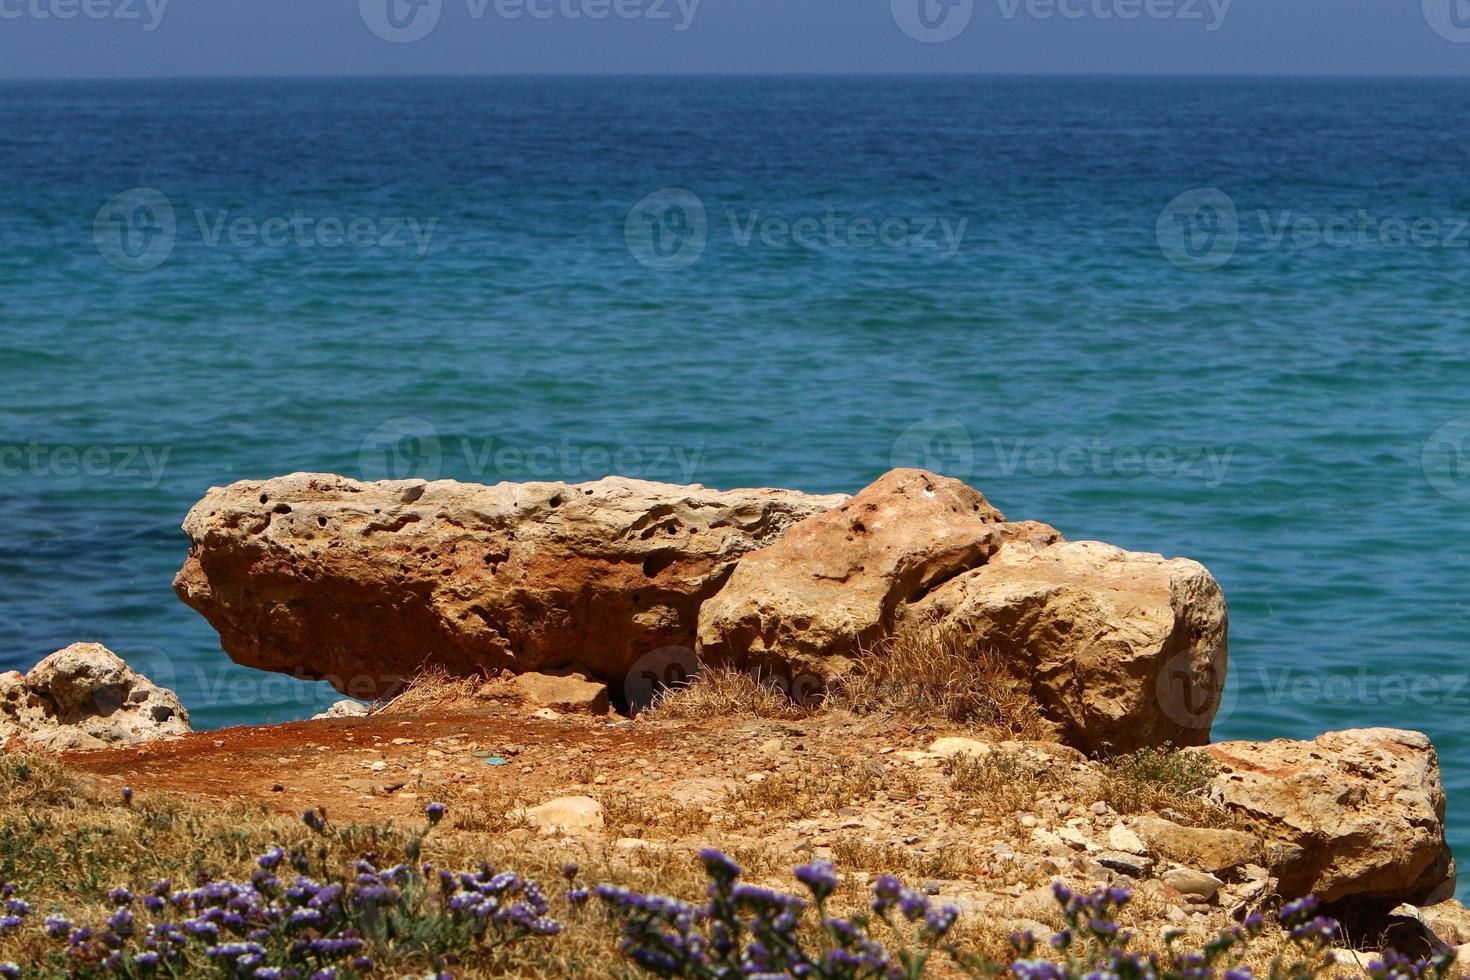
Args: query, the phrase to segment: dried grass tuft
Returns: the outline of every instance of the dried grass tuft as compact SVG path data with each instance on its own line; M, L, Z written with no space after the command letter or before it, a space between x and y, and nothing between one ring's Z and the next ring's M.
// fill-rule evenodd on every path
M1054 739L1059 732L1024 685L1014 675L1006 658L996 649L978 641L972 632L951 626L927 625L898 631L862 652L854 672L833 682L826 697L827 706L862 715L881 715L945 721L1000 733L1007 737L1038 741Z
M794 702L776 683L733 669L718 667L704 667L687 683L665 689L656 694L650 707L643 713L643 717L653 720L701 721L734 716L743 716L774 720L799 720L813 713Z
M436 665L423 668L398 695L374 710L374 714L420 714L432 711L471 706L481 702L478 692L488 679L480 675L463 676L451 674L442 667Z

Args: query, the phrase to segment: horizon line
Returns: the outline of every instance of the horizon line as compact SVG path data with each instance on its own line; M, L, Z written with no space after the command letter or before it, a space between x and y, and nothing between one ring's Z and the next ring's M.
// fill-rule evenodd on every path
M1148 72L1110 71L1080 72L1035 71L789 71L759 72L721 71L695 72L679 71L601 72L521 72L361 73L240 75L236 74L51 76L0 76L0 83L162 82L174 81L330 81L514 79L668 79L911 78L1102 79L1251 80L1335 80L1387 81L1470 80L1470 71L1459 74L1435 73L1261 72Z

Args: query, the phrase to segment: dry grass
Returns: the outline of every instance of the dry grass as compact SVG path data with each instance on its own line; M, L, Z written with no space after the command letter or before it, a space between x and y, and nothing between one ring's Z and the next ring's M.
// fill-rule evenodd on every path
M918 790L917 778L912 771L834 762L801 764L772 773L760 782L742 784L730 794L726 801L726 812L737 815L743 825L755 825L774 820L807 817L825 810L836 810L846 806L859 806L872 801L881 790L898 799L912 798Z
M796 720L809 716L812 712L799 706L773 681L765 680L734 669L719 667L703 667L688 683L664 689L657 693L650 707L641 716L651 720L699 721L736 716L753 717L770 720Z
M478 693L488 678L479 675L465 676L452 675L440 666L422 668L398 696L373 710L377 714L420 714L476 704L482 700Z
M109 913L108 890L123 884L139 890L158 877L189 883L200 873L222 878L246 878L255 868L253 858L275 844L320 856L336 867L371 849L386 863L402 860L415 830L377 825L334 825L325 836L312 833L297 818L271 814L259 806L191 803L141 794L127 807L112 789L96 791L51 760L11 755L0 759L0 878L14 882L35 908L32 926L0 935L0 961L37 964L54 946L40 935L39 920L54 911L81 921L100 921ZM654 848L620 852L605 842L588 842L571 852L562 841L538 838L510 839L498 825L480 831L473 820L456 825L456 811L473 805L468 797L451 802L451 817L425 839L423 859L448 868L474 867L481 859L541 880L552 903L552 915L568 926L556 939L471 954L451 968L456 977L591 976L630 979L638 975L618 951L617 928L595 904L580 911L568 906L557 884L562 865L570 858L582 865L582 882L613 882L644 891L699 901L708 883L690 849ZM838 842L834 848L843 884L832 905L839 916L861 910L869 895L856 871L896 871L910 878L950 878L973 872L974 856L959 848L928 856L861 842ZM801 859L783 848L751 845L730 850L753 881L797 893L789 868ZM993 915L965 915L952 935L966 952L1005 961L1011 922ZM1000 798L1043 777L994 764L988 770L959 768L962 783ZM796 788L801 795L831 790L849 798L869 794L885 783L881 774L849 776L824 771ZM1162 949L1158 933L1163 910L1142 893L1124 913L1123 924L1136 928L1138 949ZM1246 960L1263 976L1284 939L1270 930L1252 948ZM428 966L406 955L380 962L381 975L422 975ZM1190 939L1196 944L1213 933L1194 926ZM955 975L936 960L933 977ZM494 806L503 814L514 808L499 800ZM774 788L750 787L752 793L773 794Z
M1204 827L1234 827L1237 821L1228 811L1210 802L1203 795L1204 789L1219 772L1216 762L1205 753L1162 749L1146 749L1109 760L1104 764L1101 799L1120 814L1158 814L1186 825Z
M602 798L605 831L609 836L660 839L684 838L708 830L713 816L707 809L666 799L654 799L642 796L623 794L609 795Z
M1057 727L1047 720L1033 697L1011 673L1006 658L995 649L979 643L972 633L955 627L928 625L899 631L862 653L854 673L833 682L826 701L827 706L859 714L939 719L1012 738L1027 740L1046 740L1056 737Z
M946 761L951 790L957 794L951 805L952 812L961 813L979 810L996 817L1012 817L1026 811L1033 811L1040 797L1063 786L1062 778L1053 766L1032 763L1017 754L994 753L988 756L958 755Z
M832 846L833 859L836 866L846 871L864 871L875 874L891 873L912 881L935 879L952 880L979 876L985 869L987 858L985 853L971 847L947 847L927 853L917 849L891 844L846 837L835 841Z
M87 792L81 781L67 771L55 760L45 756L33 755L16 755L8 758L0 768L0 797L5 806L21 810L49 807L68 807L85 798Z

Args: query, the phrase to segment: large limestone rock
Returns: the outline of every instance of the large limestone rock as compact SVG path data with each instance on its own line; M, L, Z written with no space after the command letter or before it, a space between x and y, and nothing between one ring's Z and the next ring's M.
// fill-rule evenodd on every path
M699 618L699 654L705 662L771 669L788 678L805 671L829 678L846 672L855 654L891 630L900 608L951 577L983 563L1003 544L1003 516L979 492L958 481L919 470L901 469L888 473L841 506L807 518L775 542L742 558L726 586L702 607Z
M1237 812L1266 843L1273 875L1279 878L1282 895L1290 898L1313 894L1329 903L1420 902L1449 896L1455 866L1445 839L1445 800L1436 753L1424 734L1388 729L1369 729L1328 733L1311 742L1281 740L1262 743L1233 742L1213 745L1207 751L1219 761L1222 771L1209 788L1211 798Z
M783 490L716 491L613 478L576 486L557 483L481 485L415 481L364 483L338 476L300 474L214 489L188 514L184 526L193 546L174 584L179 597L211 621L231 659L248 666L329 680L344 694L367 700L391 693L423 666L438 665L453 673L552 670L581 663L620 690L626 675L642 657L667 646L693 647L700 604L720 590L740 557L776 539L793 524L844 501Z
M1050 718L1063 726L1066 742L1089 752L1124 752L1163 744L1196 745L1205 743L1222 693L1227 664L1227 613L1222 591L1206 569L1195 561L1130 552L1099 542L1040 543L1030 540L1004 546L984 564L949 580L903 611L907 625L938 624L967 633L974 644L1001 652Z
M47 657L24 676L16 672L0 673L0 747L15 737L34 749L57 751L135 744L191 731L187 713L174 692L155 686L104 646L94 643L77 643Z

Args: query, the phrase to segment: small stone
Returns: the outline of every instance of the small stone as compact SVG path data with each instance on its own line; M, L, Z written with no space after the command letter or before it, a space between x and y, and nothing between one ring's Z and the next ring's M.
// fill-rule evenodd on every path
M604 826L603 807L597 800L582 796L574 796L555 799L525 811L525 817L528 823L546 833L584 834L600 831Z
M342 718L363 717L369 714L368 707L356 701L343 699L335 703L325 711L314 716L311 720L328 720Z
M1191 869L1177 868L1166 872L1162 876L1162 881L1188 899L1193 899L1203 903L1210 902L1223 884L1221 880L1213 875Z
M1097 863L1106 869L1134 878L1145 878L1153 872L1154 862L1147 857L1122 851L1104 851L1094 856Z
M943 758L952 758L960 756L967 756L977 758L983 758L989 756L995 750L991 744L967 738L948 737L938 739L929 746L928 753Z
M1139 836L1135 832L1119 822L1110 829L1108 836L1109 845L1114 849L1132 854L1143 854L1147 852L1147 847Z

